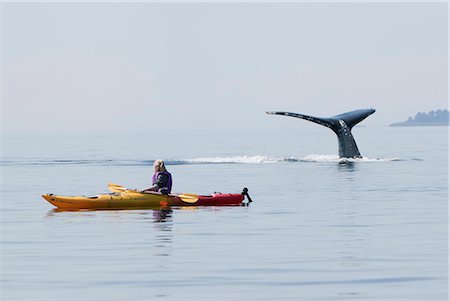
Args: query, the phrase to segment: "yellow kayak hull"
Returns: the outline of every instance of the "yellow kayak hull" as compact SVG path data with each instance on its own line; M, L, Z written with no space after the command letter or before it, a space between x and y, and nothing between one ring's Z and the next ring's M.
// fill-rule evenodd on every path
M229 194L215 193L211 195L200 195L195 202L185 199L185 195L163 195L159 193L144 193L132 190L126 190L123 192L117 192L92 196L65 196L50 194L41 195L43 198L59 209L64 210L81 210L85 209L90 210L113 209L128 209L151 208L163 208L173 206L235 206L243 204L244 196L242 193L236 194Z

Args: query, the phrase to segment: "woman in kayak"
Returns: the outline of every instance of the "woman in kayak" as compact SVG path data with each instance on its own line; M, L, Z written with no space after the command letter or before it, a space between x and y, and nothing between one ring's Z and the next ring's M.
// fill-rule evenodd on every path
M167 195L171 193L172 183L172 177L170 173L166 170L164 162L161 160L156 160L154 163L154 173L152 179L152 187L149 188L142 191L142 192L155 191Z

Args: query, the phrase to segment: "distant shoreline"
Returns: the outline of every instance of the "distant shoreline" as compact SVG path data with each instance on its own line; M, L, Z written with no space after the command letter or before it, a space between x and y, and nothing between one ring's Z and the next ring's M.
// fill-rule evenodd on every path
M421 112L417 113L414 118L409 117L407 121L401 122L392 123L390 126L396 127L403 126L449 126L449 111L446 109L440 109L435 111L431 111L427 113Z
M422 126L449 126L449 124L447 123L421 123L403 122L399 122L397 123L393 123L389 125L392 127L405 127Z

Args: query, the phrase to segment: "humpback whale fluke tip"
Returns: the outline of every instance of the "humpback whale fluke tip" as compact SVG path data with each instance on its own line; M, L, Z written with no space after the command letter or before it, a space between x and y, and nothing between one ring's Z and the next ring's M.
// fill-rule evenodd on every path
M284 115L289 116L289 114L294 114L292 113L287 112L273 111L266 111L266 114L269 115Z
M339 156L342 158L361 158L358 148L351 132L351 129L357 124L376 111L376 110L372 108L363 109L342 113L328 118L316 117L302 114L287 112L266 112L266 114L273 115L281 115L299 118L313 122L327 127L333 130L338 137L339 147Z

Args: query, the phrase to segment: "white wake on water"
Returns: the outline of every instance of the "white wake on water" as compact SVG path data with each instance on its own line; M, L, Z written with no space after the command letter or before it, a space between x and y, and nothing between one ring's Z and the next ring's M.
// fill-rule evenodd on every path
M253 164L274 163L283 162L283 158L278 158L259 155L251 156L247 156L243 156L221 157L209 157L190 159L186 159L182 161L189 163L197 164L208 163L232 163Z
M353 162L383 162L396 161L400 161L400 159L398 158L369 158L365 157L359 158L341 158L337 155L318 155L313 154L306 156L299 161L308 162L334 162L338 163Z
M274 157L261 155L247 156L249 155L224 157L205 157L190 159L185 159L178 162L190 164L265 164L297 162L333 162L337 163L356 162L380 162L399 161L399 158L367 158L367 157L352 159L354 158L341 158L337 155L322 155L312 154L301 158L289 156L290 157Z
M336 155L323 155L311 154L302 158L293 156L277 157L261 155L223 156L225 157L204 157L189 159L185 159L165 160L166 165L213 164L267 164L309 162L340 163L361 162L378 162L401 161L406 159L392 158L367 158L367 157L356 159L340 158ZM19 158L19 159L0 160L0 165L103 165L132 166L145 166L153 164L154 160L105 159L26 159ZM422 160L412 158L407 160Z

